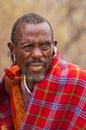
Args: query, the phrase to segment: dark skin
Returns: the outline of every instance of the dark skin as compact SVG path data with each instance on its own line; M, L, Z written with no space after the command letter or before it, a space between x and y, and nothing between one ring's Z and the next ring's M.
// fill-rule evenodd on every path
M16 62L20 68L22 73L26 75L27 83L31 91L33 90L34 82L35 82L43 75L45 75L48 70L49 69L52 62L53 55L54 49L53 49L56 43L56 41L54 42L52 38L52 34L49 25L45 22L43 23L42 23L34 25L35 24L22 23L18 24L16 30L16 44L10 43L8 43L8 46L10 50L13 55L15 54L16 60ZM32 77L32 80L29 79L28 76ZM35 77L38 77L38 79L35 79Z

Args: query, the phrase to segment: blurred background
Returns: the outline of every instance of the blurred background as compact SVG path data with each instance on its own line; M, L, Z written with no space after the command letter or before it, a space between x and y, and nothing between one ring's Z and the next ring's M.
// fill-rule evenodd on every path
M51 24L53 28L54 32L55 38L58 42L57 46L60 51L62 58L67 61L76 64L85 69L86 69L86 26L86 0L6 0L4 1L0 0L0 78L5 68L5 67L9 66L11 63L10 57L8 55L8 51L7 44L10 40L10 36L12 27L17 18L26 13L33 12L37 13L45 17Z

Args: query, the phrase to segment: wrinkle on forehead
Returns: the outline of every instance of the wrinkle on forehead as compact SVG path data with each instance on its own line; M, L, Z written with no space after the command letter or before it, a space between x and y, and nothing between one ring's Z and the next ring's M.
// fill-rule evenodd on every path
M25 40L25 39L28 40L33 40L37 42L38 38L39 39L45 40L43 39L50 40L51 42L52 36L52 35L49 25L46 23L35 24L37 25L34 24L22 23L18 25L16 32L16 37L18 41Z

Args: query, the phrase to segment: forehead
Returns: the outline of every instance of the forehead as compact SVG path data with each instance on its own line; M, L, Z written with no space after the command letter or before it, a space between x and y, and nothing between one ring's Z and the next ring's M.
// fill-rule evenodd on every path
M16 36L18 41L20 37L20 39L23 38L29 38L33 37L38 38L39 37L43 37L51 39L52 35L52 33L49 25L47 24L49 23L44 22L42 23L36 24L22 23L18 24L16 30Z

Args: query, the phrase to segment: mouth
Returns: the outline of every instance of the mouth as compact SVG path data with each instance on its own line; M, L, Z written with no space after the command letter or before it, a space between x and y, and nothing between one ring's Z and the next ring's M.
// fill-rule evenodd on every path
M41 74L45 73L45 72L47 65L46 61L44 61L40 59L38 60L30 60L25 63L27 69L27 73L32 75L37 74Z
M41 70L43 67L43 65L31 65L30 68L32 68L34 70Z
M28 71L39 72L39 73L43 71L44 69L44 65L42 64L33 64L28 66Z

